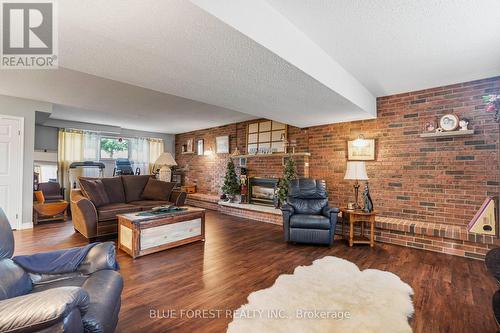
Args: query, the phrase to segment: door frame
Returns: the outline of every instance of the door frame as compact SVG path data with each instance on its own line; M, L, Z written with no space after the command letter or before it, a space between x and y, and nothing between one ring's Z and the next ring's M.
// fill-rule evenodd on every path
M16 222L16 229L18 230L22 229L23 219L23 189L24 160L24 117L20 117L16 116L0 114L0 119L7 119L18 120L20 124L19 142L20 146L19 163L20 171L20 176L18 181L19 189L20 189L19 193L18 202L20 203L20 207L18 215L19 216Z

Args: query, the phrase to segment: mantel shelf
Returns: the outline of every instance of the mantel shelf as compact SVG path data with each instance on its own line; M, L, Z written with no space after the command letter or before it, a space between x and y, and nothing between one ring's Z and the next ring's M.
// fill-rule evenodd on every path
M435 138L452 137L456 137L472 135L474 134L474 130L455 130L457 131L442 132L438 132L424 133L420 134L421 139L422 138Z
M294 156L308 156L312 155L308 152L299 152L291 154L286 153L282 153L264 154L250 154L242 155L230 156L233 158L260 158L275 157Z
M195 152L193 151L189 152L189 151L185 152L181 152L181 154L185 155L190 154L195 154Z

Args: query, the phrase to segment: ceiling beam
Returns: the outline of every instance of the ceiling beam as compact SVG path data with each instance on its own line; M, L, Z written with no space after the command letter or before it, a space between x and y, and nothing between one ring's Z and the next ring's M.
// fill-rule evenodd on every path
M250 38L324 85L353 104L365 114L367 119L376 117L376 98L357 80L338 63L294 25L264 0L221 0L217 1L209 0L190 0L194 4Z

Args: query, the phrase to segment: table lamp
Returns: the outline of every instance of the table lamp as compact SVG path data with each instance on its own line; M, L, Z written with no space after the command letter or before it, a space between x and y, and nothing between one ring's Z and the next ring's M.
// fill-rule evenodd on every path
M159 180L165 181L166 182L170 182L172 174L171 169L172 166L177 166L177 164L174 159L170 152L164 152L159 156L155 162L155 166L157 167L161 167L159 171Z
M355 194L355 204L354 208L359 209L361 208L358 202L358 194L360 185L358 180L368 180L367 172L366 171L365 162L361 161L347 161L347 167L346 172L344 178L346 180L355 180L355 184L353 185Z

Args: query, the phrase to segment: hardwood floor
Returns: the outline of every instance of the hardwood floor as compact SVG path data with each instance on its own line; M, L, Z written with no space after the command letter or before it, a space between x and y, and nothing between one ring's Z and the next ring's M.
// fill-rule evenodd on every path
M490 305L492 295L498 286L487 273L483 262L474 260L379 243L372 250L369 246L347 247L343 241L336 241L331 248L314 246L285 244L282 240L281 227L269 224L223 215L208 210L206 224L206 242L198 242L133 260L123 252L117 253L125 283L118 332L224 332L231 318L209 319L170 318L150 319L150 310L163 310L167 316L169 310L176 310L179 318L181 309L236 309L246 302L246 297L253 291L270 287L280 274L291 273L297 265L310 265L313 260L328 255L340 257L356 263L361 269L374 268L393 272L414 288L415 317L410 321L415 332L497 332ZM15 231L16 254L25 254L86 244L85 238L74 232L71 222L39 224L32 230Z

